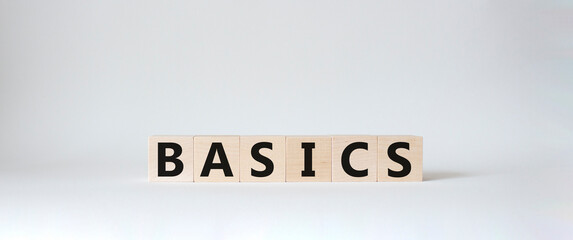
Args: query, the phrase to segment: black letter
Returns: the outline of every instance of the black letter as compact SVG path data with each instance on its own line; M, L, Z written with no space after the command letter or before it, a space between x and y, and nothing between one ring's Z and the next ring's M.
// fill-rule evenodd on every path
M388 149L388 155L390 159L397 163L401 164L403 167L402 171L399 172L388 169L388 175L392 177L404 177L408 175L410 173L411 169L411 165L409 161L396 153L397 148L404 148L408 150L409 150L409 143L405 142L396 142L392 144L391 144Z
M368 175L368 169L360 170L356 170L350 166L350 154L356 149L363 149L368 150L368 143L364 142L354 142L346 147L343 152L341 162L342 160L342 166L345 172L351 176L356 177L364 177Z
M175 143L167 143L160 142L158 145L158 177L171 177L179 175L183 170L183 162L177 158L181 155L182 149L180 145ZM175 164L175 169L171 171L166 171L166 162L171 162ZM168 148L173 149L174 153L172 156L166 156L166 149Z
M251 175L255 177L264 177L268 176L273 173L274 167L273 162L268 158L260 154L259 151L262 148L267 148L272 150L272 143L268 142L259 142L252 147L251 152L252 157L259 162L264 164L266 168L262 171L258 171L254 169L251 169Z
M203 177L208 177L211 169L223 169L225 177L233 177L232 171L230 166L222 144L223 143L217 142L212 143L212 144L207 157L205 164L203 168L200 176ZM221 163L213 163L214 157L215 157L215 153L218 153Z
M304 150L304 169L301 173L302 175L300 176L305 177L314 177L316 172L312 170L312 149L315 148L315 143L302 143L301 146Z

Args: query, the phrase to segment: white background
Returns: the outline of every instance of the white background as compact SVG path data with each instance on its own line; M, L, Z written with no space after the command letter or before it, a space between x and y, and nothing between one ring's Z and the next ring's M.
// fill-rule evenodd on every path
M573 3L569 1L302 1L114 1L1 1L0 13L0 239L458 239L573 239L573 125ZM147 136L158 134L201 135L217 134L256 135L411 134L424 136L424 183L302 183L240 184L147 183Z

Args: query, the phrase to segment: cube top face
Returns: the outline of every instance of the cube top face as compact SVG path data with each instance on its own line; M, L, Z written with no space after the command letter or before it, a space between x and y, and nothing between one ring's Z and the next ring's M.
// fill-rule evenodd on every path
M423 138L419 136L378 136L378 168L378 181L385 182L423 181Z
M194 136L151 136L148 140L148 178L150 182L165 181L194 181L193 160L193 152Z
M238 182L240 174L240 150L240 140L239 136L194 136L194 165L194 180L197 182Z
M286 136L286 182L328 182L332 181L332 138L325 136Z
M332 182L373 182L377 181L377 173L378 169L377 164L378 160L377 157L378 153L377 150L378 146L377 143L378 139L377 136L332 136Z
M240 182L285 182L285 136L240 136Z

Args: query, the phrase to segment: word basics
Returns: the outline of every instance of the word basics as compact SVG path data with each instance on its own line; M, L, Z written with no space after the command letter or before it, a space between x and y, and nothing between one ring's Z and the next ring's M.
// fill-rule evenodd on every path
M225 182L368 182L391 182L422 181L422 171L423 141L421 136L150 136L149 141L149 181Z

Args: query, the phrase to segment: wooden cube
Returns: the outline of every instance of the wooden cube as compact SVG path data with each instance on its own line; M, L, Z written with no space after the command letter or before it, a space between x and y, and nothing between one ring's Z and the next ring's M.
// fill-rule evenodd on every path
M285 182L285 136L241 136L240 141L240 182Z
M407 181L423 181L423 138L419 136L378 136L378 159L378 181L402 182Z
M148 140L148 179L153 182L166 181L188 181L192 182L194 178L193 163L193 136L151 136Z
M286 182L328 182L332 181L332 137L328 136L286 136Z
M377 179L377 136L332 136L332 182L375 182Z
M194 141L194 178L195 182L238 182L240 178L240 172L239 163L240 159L239 154L239 136L195 136Z

